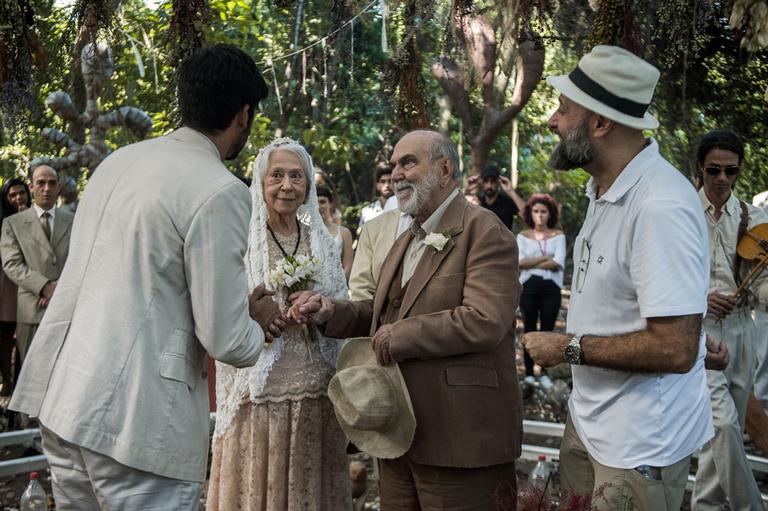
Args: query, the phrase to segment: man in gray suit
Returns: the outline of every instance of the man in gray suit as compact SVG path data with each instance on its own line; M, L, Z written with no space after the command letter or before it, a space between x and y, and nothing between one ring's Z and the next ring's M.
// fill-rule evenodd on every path
M268 95L266 85L250 56L233 46L220 45L199 49L178 70L178 100L183 127L165 136L122 147L103 161L84 190L73 229L70 257L28 356L10 407L40 418L44 450L51 466L57 510L199 509L199 496L206 471L209 425L209 410L205 354L239 368L255 364L265 341L264 332L280 314L275 304L259 285L249 297L243 257L247 246L251 201L247 188L225 168L221 160L235 158L246 143L257 104Z
M68 253L73 214L56 206L56 202L59 192L59 180L56 171L48 166L42 165L32 169L30 189L34 199L33 207L11 216L3 222L3 231L0 240L0 255L5 273L18 287L16 341L19 357L23 361L36 330L53 295Z

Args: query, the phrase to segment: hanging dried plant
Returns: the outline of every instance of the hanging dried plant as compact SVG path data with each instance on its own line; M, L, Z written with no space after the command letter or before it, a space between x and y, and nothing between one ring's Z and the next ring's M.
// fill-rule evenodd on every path
M166 36L166 44L170 49L170 66L175 69L185 58L204 45L205 39L203 28L212 14L207 0L173 0L171 5L172 9L172 16Z
M32 3L28 0L1 0L0 5L0 114L5 129L11 134L19 132L26 126L29 112L34 108L35 87L33 77L35 64L42 68L46 64L42 48L38 41L35 30L35 18Z

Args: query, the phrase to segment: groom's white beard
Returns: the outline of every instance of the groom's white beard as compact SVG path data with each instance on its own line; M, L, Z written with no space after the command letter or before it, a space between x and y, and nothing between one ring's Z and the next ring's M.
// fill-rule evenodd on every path
M427 202L433 188L439 184L439 176L437 171L432 171L419 181L415 183L410 183L404 180L395 184L396 194L400 210L408 215L415 216L421 211ZM403 198L410 190L409 199Z

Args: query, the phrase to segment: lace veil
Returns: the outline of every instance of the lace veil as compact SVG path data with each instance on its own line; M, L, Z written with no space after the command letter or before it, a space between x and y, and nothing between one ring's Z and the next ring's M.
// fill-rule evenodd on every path
M301 161L309 183L309 191L304 203L297 211L298 218L309 227L311 252L322 265L314 285L314 290L333 298L342 299L347 298L347 285L341 261L333 247L333 240L324 223L319 211L311 157L303 146L289 138L277 138L259 152L253 166L253 181L250 189L253 202L247 253L245 259L250 291L259 283L265 282L270 270L266 224L268 213L263 196L262 180L267 170L270 154L279 148L293 151ZM284 339L280 337L270 344L265 344L258 361L254 367L239 369L216 361L216 390L218 411L214 439L223 435L231 423L241 402L247 397L252 400L261 394L274 362L279 359L284 349ZM340 340L328 339L317 332L317 336L323 358L335 368L338 353L343 344Z

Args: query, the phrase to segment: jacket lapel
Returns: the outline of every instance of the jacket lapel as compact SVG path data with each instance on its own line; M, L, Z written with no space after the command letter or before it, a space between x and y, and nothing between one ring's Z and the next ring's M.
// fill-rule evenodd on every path
M387 255L382 266L374 298L372 320L372 329L376 328L382 310L391 285L394 277L397 274L399 266L414 235L407 229L397 240Z
M455 245L454 239L463 229L464 212L468 204L462 195L458 195L447 208L435 232L440 233L450 232L450 238L442 250L438 251L431 246L427 246L415 269L414 273L409 281L400 311L399 319L404 318L407 314L424 288Z
M55 248L59 242L63 239L65 235L70 228L72 221L72 217L63 213L63 212L60 208L56 213L54 220L54 225L51 242L51 246Z

